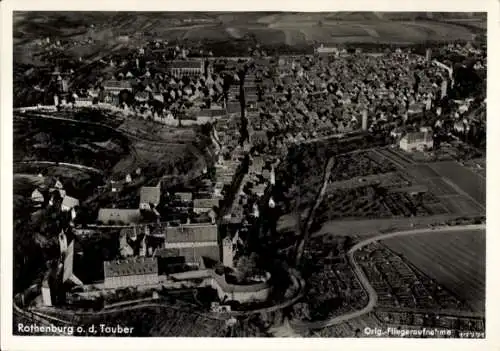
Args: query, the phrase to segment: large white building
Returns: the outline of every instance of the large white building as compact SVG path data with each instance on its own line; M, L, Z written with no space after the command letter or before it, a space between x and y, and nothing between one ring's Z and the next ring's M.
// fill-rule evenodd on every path
M124 287L128 287L151 284L158 284L159 280L157 260L151 257L134 257L125 260L105 261L104 264L104 285L106 289L114 289Z
M405 136L403 136L399 143L399 147L403 150L409 152L416 150L420 150L431 149L433 146L433 141L432 132L427 131L423 131L407 133Z
M204 73L204 62L201 60L176 60L170 62L168 66L168 70L170 74L171 74L175 77L181 77L185 76L198 77Z

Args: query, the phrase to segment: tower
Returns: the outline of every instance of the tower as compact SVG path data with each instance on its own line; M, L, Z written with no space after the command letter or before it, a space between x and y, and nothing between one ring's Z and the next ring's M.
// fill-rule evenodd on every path
M363 109L362 120L362 130L365 131L367 130L368 126L368 113L366 109L364 111Z
M260 214L259 209L257 203L254 203L253 206L253 211L252 215L256 218L258 218Z
M441 84L441 99L442 99L447 96L447 84L448 84L446 79L444 79Z
M52 300L51 291L48 279L48 277L45 277L42 283L42 287L41 288L43 305L46 306L52 306Z
M427 62L429 62L431 59L432 55L432 51L429 47L426 51L426 55L425 57Z
M223 251L223 265L227 267L233 267L233 261L234 257L233 244L229 236L226 236L223 240Z
M139 252L139 256L146 256L146 236L145 234L140 244Z
M60 252L61 254L66 253L66 252L68 248L67 237L63 230L62 229L59 235L59 240Z
M272 197L270 197L268 204L269 208L274 208L276 204L275 203Z

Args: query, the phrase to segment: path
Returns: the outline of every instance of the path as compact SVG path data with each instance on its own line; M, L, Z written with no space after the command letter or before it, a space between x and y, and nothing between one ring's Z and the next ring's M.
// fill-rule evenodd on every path
M325 171L321 188L317 197L314 205L309 212L307 221L302 231L302 237L298 243L296 253L296 263L299 264L301 260L303 253L305 245L307 242L310 235L310 228L313 222L315 213L318 208L322 202L329 182L330 177L334 162L334 157L330 157L325 168Z
M359 265L357 263L354 257L354 253L365 246L383 240L396 237L403 236L423 234L427 234L433 232L451 232L475 230L481 229L486 230L486 224L468 225L456 226L438 227L431 229L426 228L382 234L366 239L358 243L351 248L348 253L348 258L358 279L368 293L369 297L369 302L365 307L359 310L331 318L323 321L313 322L309 322L295 321L291 322L292 327L299 331L310 329L319 329L342 323L349 320L359 317L372 312L376 305L377 301L377 294Z

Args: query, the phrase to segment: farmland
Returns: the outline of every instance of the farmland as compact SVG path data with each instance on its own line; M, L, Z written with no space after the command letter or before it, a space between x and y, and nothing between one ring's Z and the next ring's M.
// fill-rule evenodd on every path
M475 230L465 232L445 233L432 232L417 236L409 236L384 240L383 244L409 261L418 269L451 291L455 293L472 307L474 311L484 312L485 286L485 230Z
M349 312L363 307L367 302L367 295L357 279L353 270L347 261L346 257L342 255L344 248L339 246L345 241L341 238L337 238L332 242L325 242L320 238L313 241L307 249L305 254L306 262L302 269L303 277L307 281L305 297L302 302L306 305L307 312L304 314L297 311L295 317L299 319L304 318L315 321L319 320L323 320L332 316Z
M407 262L404 256L395 255L392 251L380 246L380 244L370 244L357 251L355 255L356 261L359 263L368 279L378 295L377 307L391 307L415 309L434 310L468 310L467 306L456 298L451 292L446 290L435 281L429 278L420 272Z
M440 335L441 337L456 338L460 335L457 331L476 332L480 335L484 333L485 327L484 319L480 318L473 318L437 315L431 315L427 313L418 313L407 311L376 311L337 325L321 329L312 333L311 337L379 337L383 336L402 337L396 334L402 328L409 330L422 331L422 328L432 326L445 331L451 331L451 335ZM395 327L393 335L384 335L388 327ZM374 332L370 335L364 331L367 327ZM407 336L406 337L414 338L417 336Z
M469 169L455 162L449 161L441 162L430 164L429 166L443 177L447 178L477 202L483 206L486 206L486 182L485 178L473 172Z
M391 163L383 162L383 160L377 159L377 156L371 151L366 152L352 153L349 154L336 156L334 166L332 169L332 174L330 178L330 182L350 179L354 177L364 177L373 174L386 173L391 172L396 170L396 167Z
M190 23L183 23L186 13L174 12L159 19L148 13L137 13L132 17L128 14L119 12L111 14L93 14L90 22L94 24L93 36L111 47L116 46L118 34L125 33L146 32L151 36L173 41L181 39L195 41L202 39L218 42L227 42L231 40L258 40L264 45L269 45L285 43L290 46L310 44L314 42L333 43L353 42L364 43L416 43L428 40L470 40L475 31L480 30L477 26L471 25L480 18L477 14L465 19L453 14L444 14L410 13L403 15L367 12L311 13L306 17L290 13L279 13L270 14L245 12L236 14L216 13L201 13L194 18L192 14ZM14 37L18 43L28 44L32 39L28 33L37 33L43 37L57 34L61 37L78 39L84 38L89 24L77 13L60 14L51 18L50 14L36 13L16 13ZM102 53L107 51L101 49L91 51ZM242 36L240 32L245 32L247 36Z

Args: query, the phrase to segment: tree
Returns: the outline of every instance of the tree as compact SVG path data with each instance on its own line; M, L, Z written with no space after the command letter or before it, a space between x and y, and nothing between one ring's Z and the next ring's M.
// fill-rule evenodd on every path
M309 320L311 319L311 315L310 311L309 304L305 302L301 302L294 305L293 306L293 315L300 320Z
M242 256L237 260L236 269L240 275L238 279L242 281L247 279L254 275L258 272L257 259L258 258L256 253L252 253L248 256Z
M125 103L130 106L134 104L135 100L134 101L134 96L129 90L125 89L124 89L120 91L119 96L119 104L121 104Z

